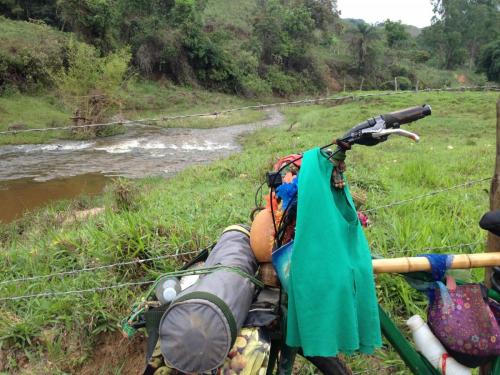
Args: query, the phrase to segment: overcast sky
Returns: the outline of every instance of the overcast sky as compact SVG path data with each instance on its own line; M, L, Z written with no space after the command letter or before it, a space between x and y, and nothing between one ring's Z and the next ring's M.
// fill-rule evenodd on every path
M394 21L401 20L403 23L421 27L429 26L433 15L431 1L429 0L338 0L338 8L341 12L341 18L351 18L362 19L369 23L382 22L388 18Z

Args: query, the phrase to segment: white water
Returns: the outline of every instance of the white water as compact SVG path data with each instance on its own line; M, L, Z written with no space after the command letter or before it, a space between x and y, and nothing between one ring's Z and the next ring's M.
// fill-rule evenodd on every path
M57 178L93 173L98 173L108 176L123 176L133 178L149 176L169 176L190 165L208 162L228 155L241 149L237 141L238 136L262 127L278 125L283 120L280 112L272 111L267 119L258 123L211 129L183 129L131 128L125 135L97 139L93 141L61 141L51 144L8 146L0 147L0 181L30 178L36 181L45 181Z

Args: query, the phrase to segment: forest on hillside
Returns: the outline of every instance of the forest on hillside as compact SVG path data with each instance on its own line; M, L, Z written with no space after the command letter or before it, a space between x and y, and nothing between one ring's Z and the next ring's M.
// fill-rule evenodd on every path
M27 92L55 86L70 88L78 81L78 90L71 94L85 94L97 89L103 90L133 77L157 80L166 79L176 84L200 87L251 97L270 95L289 96L295 94L324 92L328 90L393 88L396 76L401 90L414 88L418 81L419 87L440 87L473 82L500 81L500 21L498 0L432 0L435 15L430 26L416 32L400 22L388 20L380 24L370 25L361 20L344 20L335 0L29 0L0 0L0 90L16 89Z

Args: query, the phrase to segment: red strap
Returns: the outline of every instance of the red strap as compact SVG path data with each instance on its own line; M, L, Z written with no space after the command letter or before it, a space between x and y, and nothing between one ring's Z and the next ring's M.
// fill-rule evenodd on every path
M446 367L447 362L446 362L449 356L449 354L445 352L445 353L442 354L441 371L443 375L446 375Z
M456 281L455 280L452 276L448 275L446 276L446 280L447 288L451 291L455 291L457 287Z
M291 154L278 160L278 161L274 166L274 170L276 171L280 169L285 163L292 162L298 168L302 167L301 166L302 159L302 155L298 154Z

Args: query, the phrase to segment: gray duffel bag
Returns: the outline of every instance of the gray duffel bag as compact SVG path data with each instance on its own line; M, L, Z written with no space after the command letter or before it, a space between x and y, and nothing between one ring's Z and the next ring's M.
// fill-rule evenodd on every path
M246 318L256 290L255 284L248 275L254 276L257 270L258 264L250 246L248 229L240 226L232 226L226 229L205 262L205 268L220 265L230 267L234 269L220 269L200 277L196 283L185 290L174 300L161 319L159 330L159 335L161 350L167 365L184 373L199 373L208 372L221 366L228 354Z

